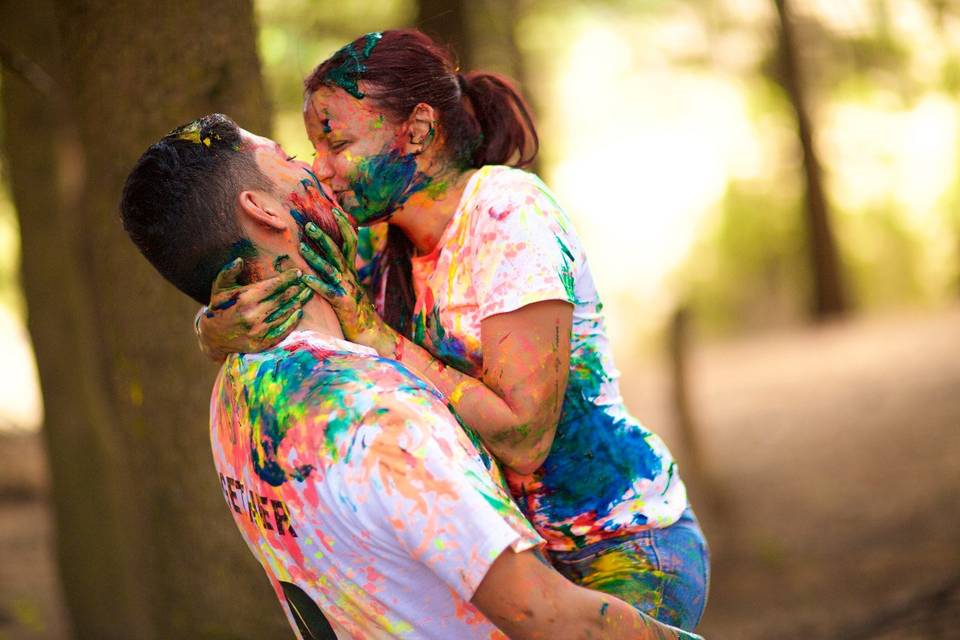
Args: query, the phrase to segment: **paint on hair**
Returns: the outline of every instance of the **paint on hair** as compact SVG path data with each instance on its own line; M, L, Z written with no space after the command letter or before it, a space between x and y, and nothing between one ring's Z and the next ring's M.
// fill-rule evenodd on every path
M359 52L354 46L354 43L347 44L334 54L333 59L341 58L340 63L329 70L325 77L326 81L341 88L357 99L362 99L366 96L359 88L358 84L367 68L364 63L371 54L382 36L378 31L363 36L363 45Z

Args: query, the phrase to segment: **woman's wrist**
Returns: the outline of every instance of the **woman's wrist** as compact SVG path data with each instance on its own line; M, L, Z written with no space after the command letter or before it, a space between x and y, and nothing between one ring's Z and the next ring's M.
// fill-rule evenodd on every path
M376 350L381 357L400 360L402 356L403 337L391 328L385 324L382 329L376 333L370 346Z

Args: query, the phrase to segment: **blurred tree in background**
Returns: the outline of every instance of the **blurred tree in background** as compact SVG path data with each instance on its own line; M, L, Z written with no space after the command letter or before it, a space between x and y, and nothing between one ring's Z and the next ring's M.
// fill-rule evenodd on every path
M796 99L782 64L784 45L781 14L772 11L759 25L772 33L766 39L766 51L746 67L730 68L718 60L707 61L713 70L739 79L750 97L751 118L782 138L776 145L782 150L758 180L731 180L713 221L705 225L701 238L672 282L686 292L705 328L712 332L727 332L797 323L809 310L832 308L808 256L813 247L803 213L811 199L809 185L805 187L803 165L789 158L790 141L782 134L796 113ZM879 111L889 113L890 124L898 124L893 116L923 108L925 99L936 100L941 91L956 98L950 79L958 55L943 24L943 16L957 9L949 2L931 2L941 25L940 40L924 51L914 42L906 41L895 25L923 19L922 6L912 5L909 20L900 13L905 5L881 0L834 7L847 25L826 24L823 15L804 3L790 3L794 51L801 65L806 116L816 131L802 145L820 151L823 195L815 197L827 202L854 174L847 164L866 164L871 146L885 143L893 150L910 144L909 133L882 126L879 117L859 157L844 155L838 145L838 116L853 120L861 110L861 121ZM845 193L846 200L862 200L854 207L835 202L827 225L816 223L837 239L834 266L827 268L849 282L831 297L862 311L935 303L944 300L942 256L957 253L958 241L949 248L929 245L930 224L957 229L956 179L952 188L934 207L943 213L940 222L914 223L912 209L921 205L888 196L878 200ZM691 0L707 29L718 39L759 26L755 20L744 21L727 2ZM901 187L877 176L857 178L864 192ZM894 164L895 156L881 157L879 162ZM942 65L942 71L930 73L929 65ZM816 130L826 120L831 131ZM828 247L812 254L830 255Z
M255 47L253 8L247 1L197 0L189 2L33 2L27 12L19 2L0 3L2 29L4 138L13 195L22 231L24 289L45 402L45 430L51 467L62 580L77 637L90 639L276 637L289 633L270 587L231 524L210 459L207 413L214 368L199 355L189 324L195 305L160 279L134 248L120 226L117 205L124 178L143 149L176 125L211 112L224 110L253 131L269 133L269 118Z

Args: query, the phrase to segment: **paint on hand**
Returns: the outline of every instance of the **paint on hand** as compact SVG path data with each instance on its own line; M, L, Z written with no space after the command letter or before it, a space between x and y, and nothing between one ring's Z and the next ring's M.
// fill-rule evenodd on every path
M210 311L221 311L228 309L234 306L238 301L240 294L239 292L233 294L226 300L214 305L211 305L207 314L208 317L213 317L213 315Z
M340 58L340 63L328 72L324 80L329 83L339 87L358 99L362 99L366 96L359 88L358 84L367 69L365 62L369 57L383 34L374 32L365 35L363 48L358 52L352 43L347 44L334 54L333 59Z

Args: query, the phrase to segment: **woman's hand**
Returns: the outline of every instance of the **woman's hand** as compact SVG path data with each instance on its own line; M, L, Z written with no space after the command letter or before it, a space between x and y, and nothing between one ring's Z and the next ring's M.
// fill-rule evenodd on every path
M392 353L399 337L380 317L358 281L355 268L358 235L343 213L334 208L334 215L343 239L343 250L336 246L333 240L312 222L306 224L305 231L308 239L315 244L316 249L305 242L300 243L300 253L317 275L304 275L302 279L305 284L328 301L338 317L345 337L349 340L373 348L383 355Z
M303 314L302 307L314 292L301 281L302 271L292 268L272 277L245 286L238 284L237 280L243 269L242 258L237 258L220 271L213 285L209 307L201 312L197 325L197 331L201 349L210 359L220 362L230 353L246 353L263 351L278 343L295 328Z

